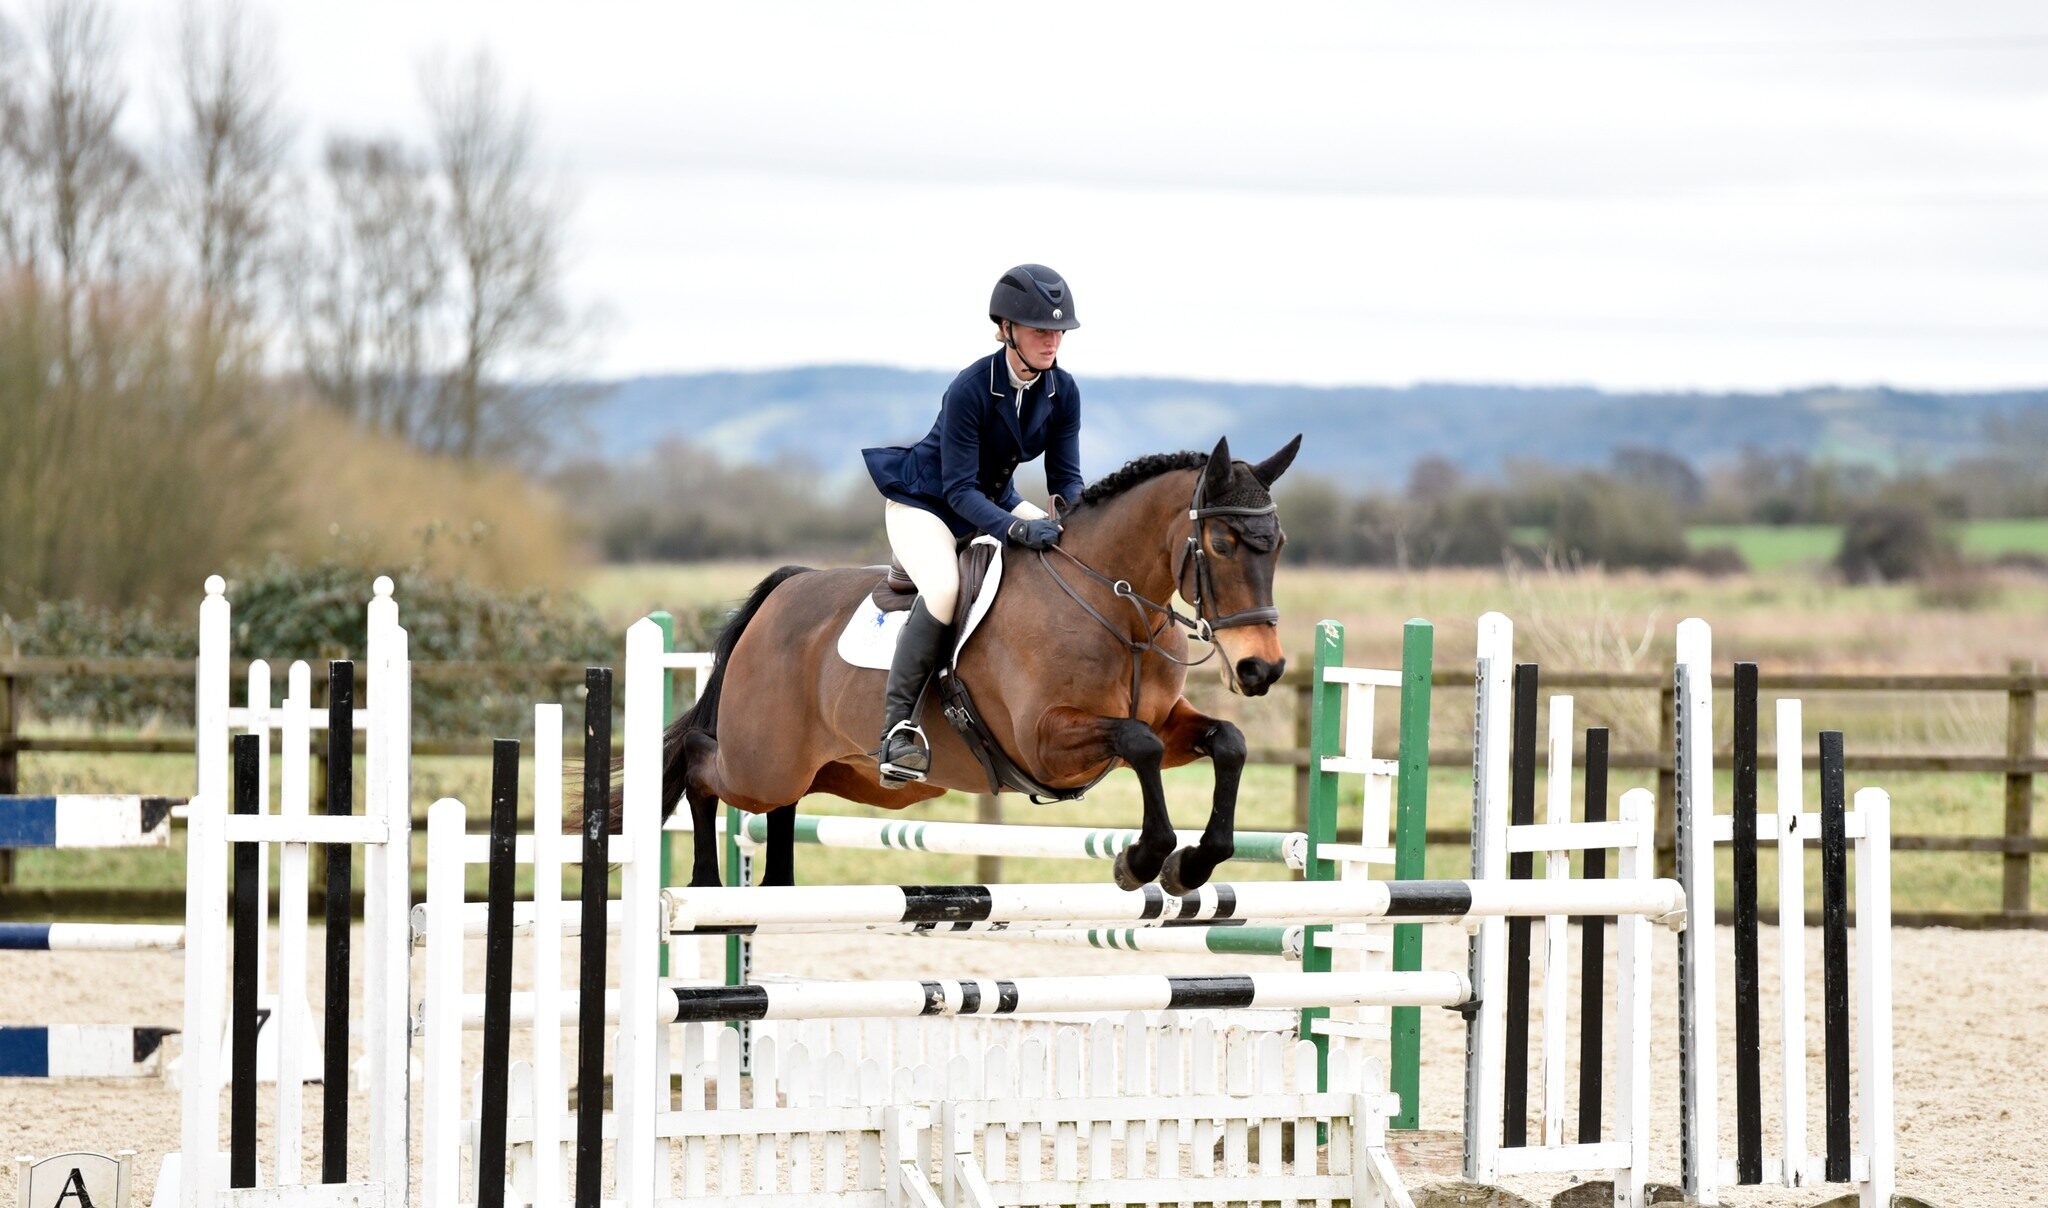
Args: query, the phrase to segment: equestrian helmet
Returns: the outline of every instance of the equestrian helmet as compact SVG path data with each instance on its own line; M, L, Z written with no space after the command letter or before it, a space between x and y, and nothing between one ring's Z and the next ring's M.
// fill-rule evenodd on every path
M1033 328L1064 331L1078 328L1071 292L1062 278L1050 268L1035 264L1022 264L1004 273L994 288L989 307L990 320L1000 323L1005 320Z

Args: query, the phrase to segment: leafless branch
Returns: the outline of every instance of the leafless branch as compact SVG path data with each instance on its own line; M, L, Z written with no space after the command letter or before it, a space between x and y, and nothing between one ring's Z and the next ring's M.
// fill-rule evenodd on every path
M190 274L211 336L219 347L255 314L263 276L271 267L287 182L285 163L292 132L281 111L281 88L273 34L236 0L209 7L187 0L178 17L175 121L168 141L166 178Z

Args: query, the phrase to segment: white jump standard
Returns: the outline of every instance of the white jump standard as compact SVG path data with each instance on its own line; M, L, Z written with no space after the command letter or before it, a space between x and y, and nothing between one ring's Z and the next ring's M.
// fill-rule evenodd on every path
M1716 1020L1720 998L1715 945L1681 936L1681 1163L1686 1193L1701 1205L1717 1204L1722 1186L1851 1184L1864 1208L1886 1208L1895 1191L1889 797L1881 788L1860 789L1848 809L1843 734L1825 730L1818 735L1820 810L1805 812L1801 701L1777 700L1777 809L1758 809L1759 671L1753 662L1733 665L1732 811L1717 815L1713 802L1711 635L1703 620L1681 623L1675 677L1679 870L1703 920L1715 914L1717 844L1733 848L1734 1051L1718 1051ZM1780 1150L1765 1153L1757 851L1760 842L1778 845ZM1809 842L1820 848L1823 904L1823 1153L1808 1150L1804 851ZM1734 1155L1721 1157L1717 1069L1732 1057L1735 1068ZM1850 1055L1856 1049L1857 1107L1852 1131ZM1853 930L1849 922L1851 850L1855 873ZM1852 938L1856 956L1852 1029L1850 966Z

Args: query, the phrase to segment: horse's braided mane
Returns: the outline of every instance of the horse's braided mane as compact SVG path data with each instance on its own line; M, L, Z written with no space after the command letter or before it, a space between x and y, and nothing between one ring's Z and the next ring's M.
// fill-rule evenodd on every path
M1084 488L1080 503L1092 506L1112 499L1138 485L1166 473L1179 470L1205 467L1210 459L1208 453L1193 451L1182 451L1144 455L1130 461L1123 466Z
M1145 482L1173 471L1205 468L1211 459L1208 453L1192 451L1142 455L1083 489L1081 503L1086 506L1101 504ZM1208 504L1220 506L1261 506L1272 501L1269 494L1252 474L1240 472L1233 476L1233 480L1224 497L1207 500Z

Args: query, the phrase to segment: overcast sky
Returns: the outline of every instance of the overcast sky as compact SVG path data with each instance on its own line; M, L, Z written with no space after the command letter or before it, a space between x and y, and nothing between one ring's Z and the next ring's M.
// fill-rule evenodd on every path
M534 100L548 148L576 189L573 292L607 310L599 367L612 374L851 361L952 369L990 350L985 301L995 275L1015 261L1047 262L1069 277L1083 324L1062 355L1075 371L1327 383L1441 380L1718 388L1840 383L1964 387L2048 384L2048 11L2037 0L1930 4L1840 0L1645 4L745 3L531 5L361 0L347 4L267 3L309 159L321 131L420 133L416 64L426 54L487 46ZM142 60L163 20L160 5L121 7Z

